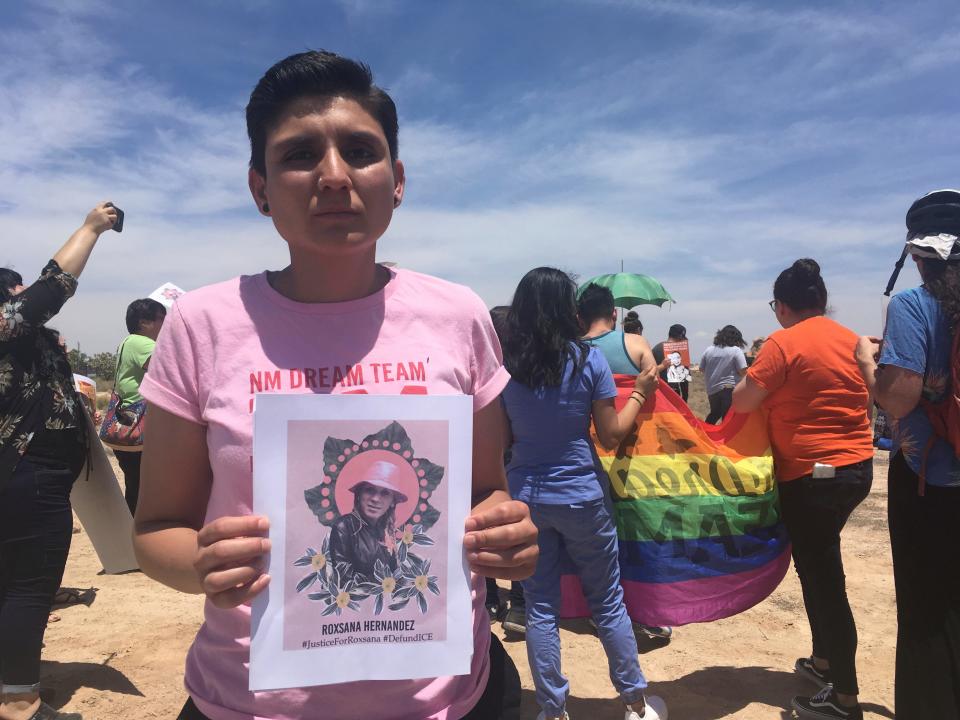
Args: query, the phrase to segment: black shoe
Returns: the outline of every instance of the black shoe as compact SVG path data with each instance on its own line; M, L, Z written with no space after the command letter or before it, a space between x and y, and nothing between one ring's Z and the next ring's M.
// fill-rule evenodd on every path
M505 631L525 635L526 631L526 615L525 610L512 605L506 613L502 624Z
M499 602L487 602L486 607L490 622L493 623L499 620L503 616L504 608Z
M82 716L78 713L60 713L45 702L42 701L38 709L28 720L82 720Z
M829 669L822 670L817 668L814 663L812 658L800 658L796 660L794 668L795 672L817 684L821 688L832 683L832 680Z
M792 706L800 718L807 718L815 720L863 720L863 713L860 705L849 707L841 705L832 686L827 686L819 693L811 697L797 696L792 699Z

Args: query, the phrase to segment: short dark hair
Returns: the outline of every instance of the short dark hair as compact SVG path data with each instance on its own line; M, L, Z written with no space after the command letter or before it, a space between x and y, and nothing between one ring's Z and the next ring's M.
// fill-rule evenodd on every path
M125 319L127 329L130 334L138 334L141 322L155 320L166 315L166 310L165 306L157 301L150 299L137 299L128 306Z
M742 348L746 347L746 343L743 338L741 331L736 327L732 325L727 325L717 331L713 341L713 345L719 347L737 347Z
M686 340L686 330L685 326L678 324L674 324L669 327L668 332L668 337L679 341L682 340Z
M595 321L602 318L609 318L615 309L613 292L608 288L593 283L589 283L580 293L577 306L579 319L585 330Z
M394 102L385 91L373 84L372 72L367 65L324 50L312 50L290 56L273 65L261 78L252 92L246 108L247 130L251 146L250 167L262 175L266 176L265 151L267 132L293 100L304 96L345 97L356 101L381 125L389 147L392 161L398 158L398 119Z
M820 273L820 266L815 260L808 258L802 258L797 260L788 268L782 271L774 283L773 294L775 300L784 304L795 311L815 310L821 314L825 313L827 304L827 290Z
M15 287L23 284L22 276L17 272L8 268L0 268L0 302L5 302L12 297L11 290Z
M491 320L501 346L505 343L509 324L508 318L510 311L510 306L502 306L494 306L490 311Z

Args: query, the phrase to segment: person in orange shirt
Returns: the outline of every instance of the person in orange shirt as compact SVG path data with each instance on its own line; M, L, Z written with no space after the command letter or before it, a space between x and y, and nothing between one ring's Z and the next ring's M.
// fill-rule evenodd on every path
M814 696L795 696L792 705L800 717L859 720L863 717L859 702L855 659L858 633L846 595L839 534L851 513L869 493L872 482L872 435L867 410L870 397L854 357L858 335L825 316L828 295L817 262L802 258L777 276L770 305L783 329L770 334L748 372L733 391L733 411L750 412L762 406L768 411L768 424L779 487L782 516L792 542L792 554L801 585L813 641L812 657L797 659L794 670L824 688Z

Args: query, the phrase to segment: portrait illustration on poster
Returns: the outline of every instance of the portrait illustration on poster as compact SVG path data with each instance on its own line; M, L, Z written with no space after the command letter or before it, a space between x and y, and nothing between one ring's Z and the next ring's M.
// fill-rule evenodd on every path
M358 610L361 603L372 602L374 615L403 610L413 601L424 615L429 607L428 595L441 596L437 575L431 575L431 559L417 554L416 550L436 545L429 532L442 515L429 501L444 476L444 468L425 458L417 458L407 433L400 423L392 422L382 430L358 441L329 437L324 442L324 474L322 483L304 492L305 502L322 525L331 529L324 536L319 550L309 547L292 565L310 570L297 584L298 593L314 588L306 597L323 604L322 616L339 615L346 609Z
M251 689L274 689L374 679L406 679L467 673L472 655L471 588L462 546L464 524L470 505L472 403L462 396L258 395L254 413L254 510L270 517L272 548L269 560L270 588L254 602L251 644Z

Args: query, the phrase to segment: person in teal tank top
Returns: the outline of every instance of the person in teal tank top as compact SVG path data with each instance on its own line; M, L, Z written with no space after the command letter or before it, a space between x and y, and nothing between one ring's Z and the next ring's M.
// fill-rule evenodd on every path
M613 295L610 289L591 283L584 289L578 300L578 318L585 331L583 340L597 348L606 359L610 367L612 373L634 376L640 374L642 370L655 364L654 357L647 341L639 334L627 333L616 327L616 312ZM672 628L664 626L649 626L634 622L634 628L651 638L669 640L672 636Z
M616 327L616 313L612 291L607 288L591 283L583 291L578 300L578 316L584 331L583 340L597 347L607 360L613 374L636 375L655 362L649 346L642 335L627 333Z

